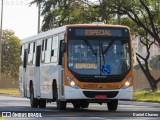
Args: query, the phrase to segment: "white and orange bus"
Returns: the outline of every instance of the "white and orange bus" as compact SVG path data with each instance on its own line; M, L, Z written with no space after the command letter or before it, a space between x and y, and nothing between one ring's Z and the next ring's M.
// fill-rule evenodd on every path
M87 108L89 105L89 103L99 103L97 104L107 103L108 111L117 110L118 100L127 100L132 99L133 85L133 71L132 58L131 39L129 29L128 27L119 25L95 24L76 24L72 25L68 25L64 26L45 32L39 34L22 40L21 54L22 64L19 69L20 73L19 80L20 91L22 96L25 97L30 98L31 107L45 108L47 102L56 102L58 110L65 110L68 102L72 103L74 108Z

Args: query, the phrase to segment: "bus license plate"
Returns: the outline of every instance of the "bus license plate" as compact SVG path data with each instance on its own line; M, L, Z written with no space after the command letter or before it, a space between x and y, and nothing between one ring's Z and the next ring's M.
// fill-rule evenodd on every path
M106 99L108 97L105 95L95 95L95 98L98 99Z

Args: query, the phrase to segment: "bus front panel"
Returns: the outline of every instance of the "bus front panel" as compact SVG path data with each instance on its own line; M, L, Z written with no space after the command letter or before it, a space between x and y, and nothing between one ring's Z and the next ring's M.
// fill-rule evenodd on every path
M65 99L96 99L96 96L104 96L104 99L132 99L133 83L133 74L131 56L131 45L130 40L129 29L124 27L123 28L117 27L118 28L112 27L101 27L95 26L97 27L67 27L67 51L65 57L66 62L65 63L65 72L64 76L65 82Z

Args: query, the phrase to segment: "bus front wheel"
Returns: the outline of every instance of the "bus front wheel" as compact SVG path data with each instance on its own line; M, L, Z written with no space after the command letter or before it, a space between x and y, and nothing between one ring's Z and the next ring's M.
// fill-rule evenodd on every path
M82 108L88 108L89 107L89 103L87 102L83 102L81 105Z
M111 111L116 111L118 106L118 100L112 100L109 102L107 102L108 110Z
M77 109L81 107L79 103L80 102L72 102L73 105L75 109Z

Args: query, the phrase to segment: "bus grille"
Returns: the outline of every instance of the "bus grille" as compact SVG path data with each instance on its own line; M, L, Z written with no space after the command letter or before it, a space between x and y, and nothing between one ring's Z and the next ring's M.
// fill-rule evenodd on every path
M88 76L82 77L76 76L79 81L82 82L86 82L99 83L107 83L116 82L120 82L126 77L112 77L100 78L96 77L98 78L92 76Z
M83 91L84 95L89 98L95 98L95 95L106 95L108 99L109 98L113 98L117 96L118 92L119 91L109 91L105 92L107 91L102 92L92 91Z

